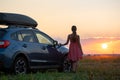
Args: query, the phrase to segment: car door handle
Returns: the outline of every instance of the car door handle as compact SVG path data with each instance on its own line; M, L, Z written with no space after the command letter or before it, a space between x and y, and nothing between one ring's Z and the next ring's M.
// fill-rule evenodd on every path
M27 45L25 44L24 43L22 47L27 48Z
M44 46L43 45L41 49L45 50L47 48Z

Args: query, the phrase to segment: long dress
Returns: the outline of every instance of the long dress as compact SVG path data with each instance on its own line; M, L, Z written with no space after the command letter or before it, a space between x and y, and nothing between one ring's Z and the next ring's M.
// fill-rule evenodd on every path
M76 40L77 41L73 42L70 36L70 42L69 49L68 58L69 60L75 62L73 61L77 61L81 59L82 59L83 52L82 51L81 45L79 45L79 36L76 36Z

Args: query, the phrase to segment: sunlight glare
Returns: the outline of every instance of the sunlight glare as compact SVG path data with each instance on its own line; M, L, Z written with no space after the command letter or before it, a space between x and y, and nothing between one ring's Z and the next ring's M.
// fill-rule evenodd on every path
M103 43L101 47L104 49L105 49L109 46L105 43L104 44Z

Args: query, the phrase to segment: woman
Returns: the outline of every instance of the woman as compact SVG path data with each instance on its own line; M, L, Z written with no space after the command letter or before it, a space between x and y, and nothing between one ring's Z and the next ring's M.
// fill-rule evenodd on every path
M76 72L78 67L78 61L83 58L82 57L83 54L81 46L80 41L79 35L77 35L76 30L77 30L76 26L72 26L71 31L72 29L72 34L69 34L67 38L67 42L64 44L62 45L67 45L69 42L70 40L69 51L68 56L67 57L70 62L71 62L72 66L72 72Z

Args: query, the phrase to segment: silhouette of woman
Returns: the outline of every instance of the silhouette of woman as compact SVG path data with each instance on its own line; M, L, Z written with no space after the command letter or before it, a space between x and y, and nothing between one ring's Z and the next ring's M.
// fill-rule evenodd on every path
M67 40L65 44L61 44L63 45L67 45L69 42L70 40L69 51L68 56L67 57L70 62L71 62L72 66L72 72L76 72L78 67L78 62L81 58L82 59L83 52L81 46L80 42L80 38L78 34L77 36L76 30L77 32L77 29L75 25L73 25L71 29L72 30L72 34L69 34L67 38Z

